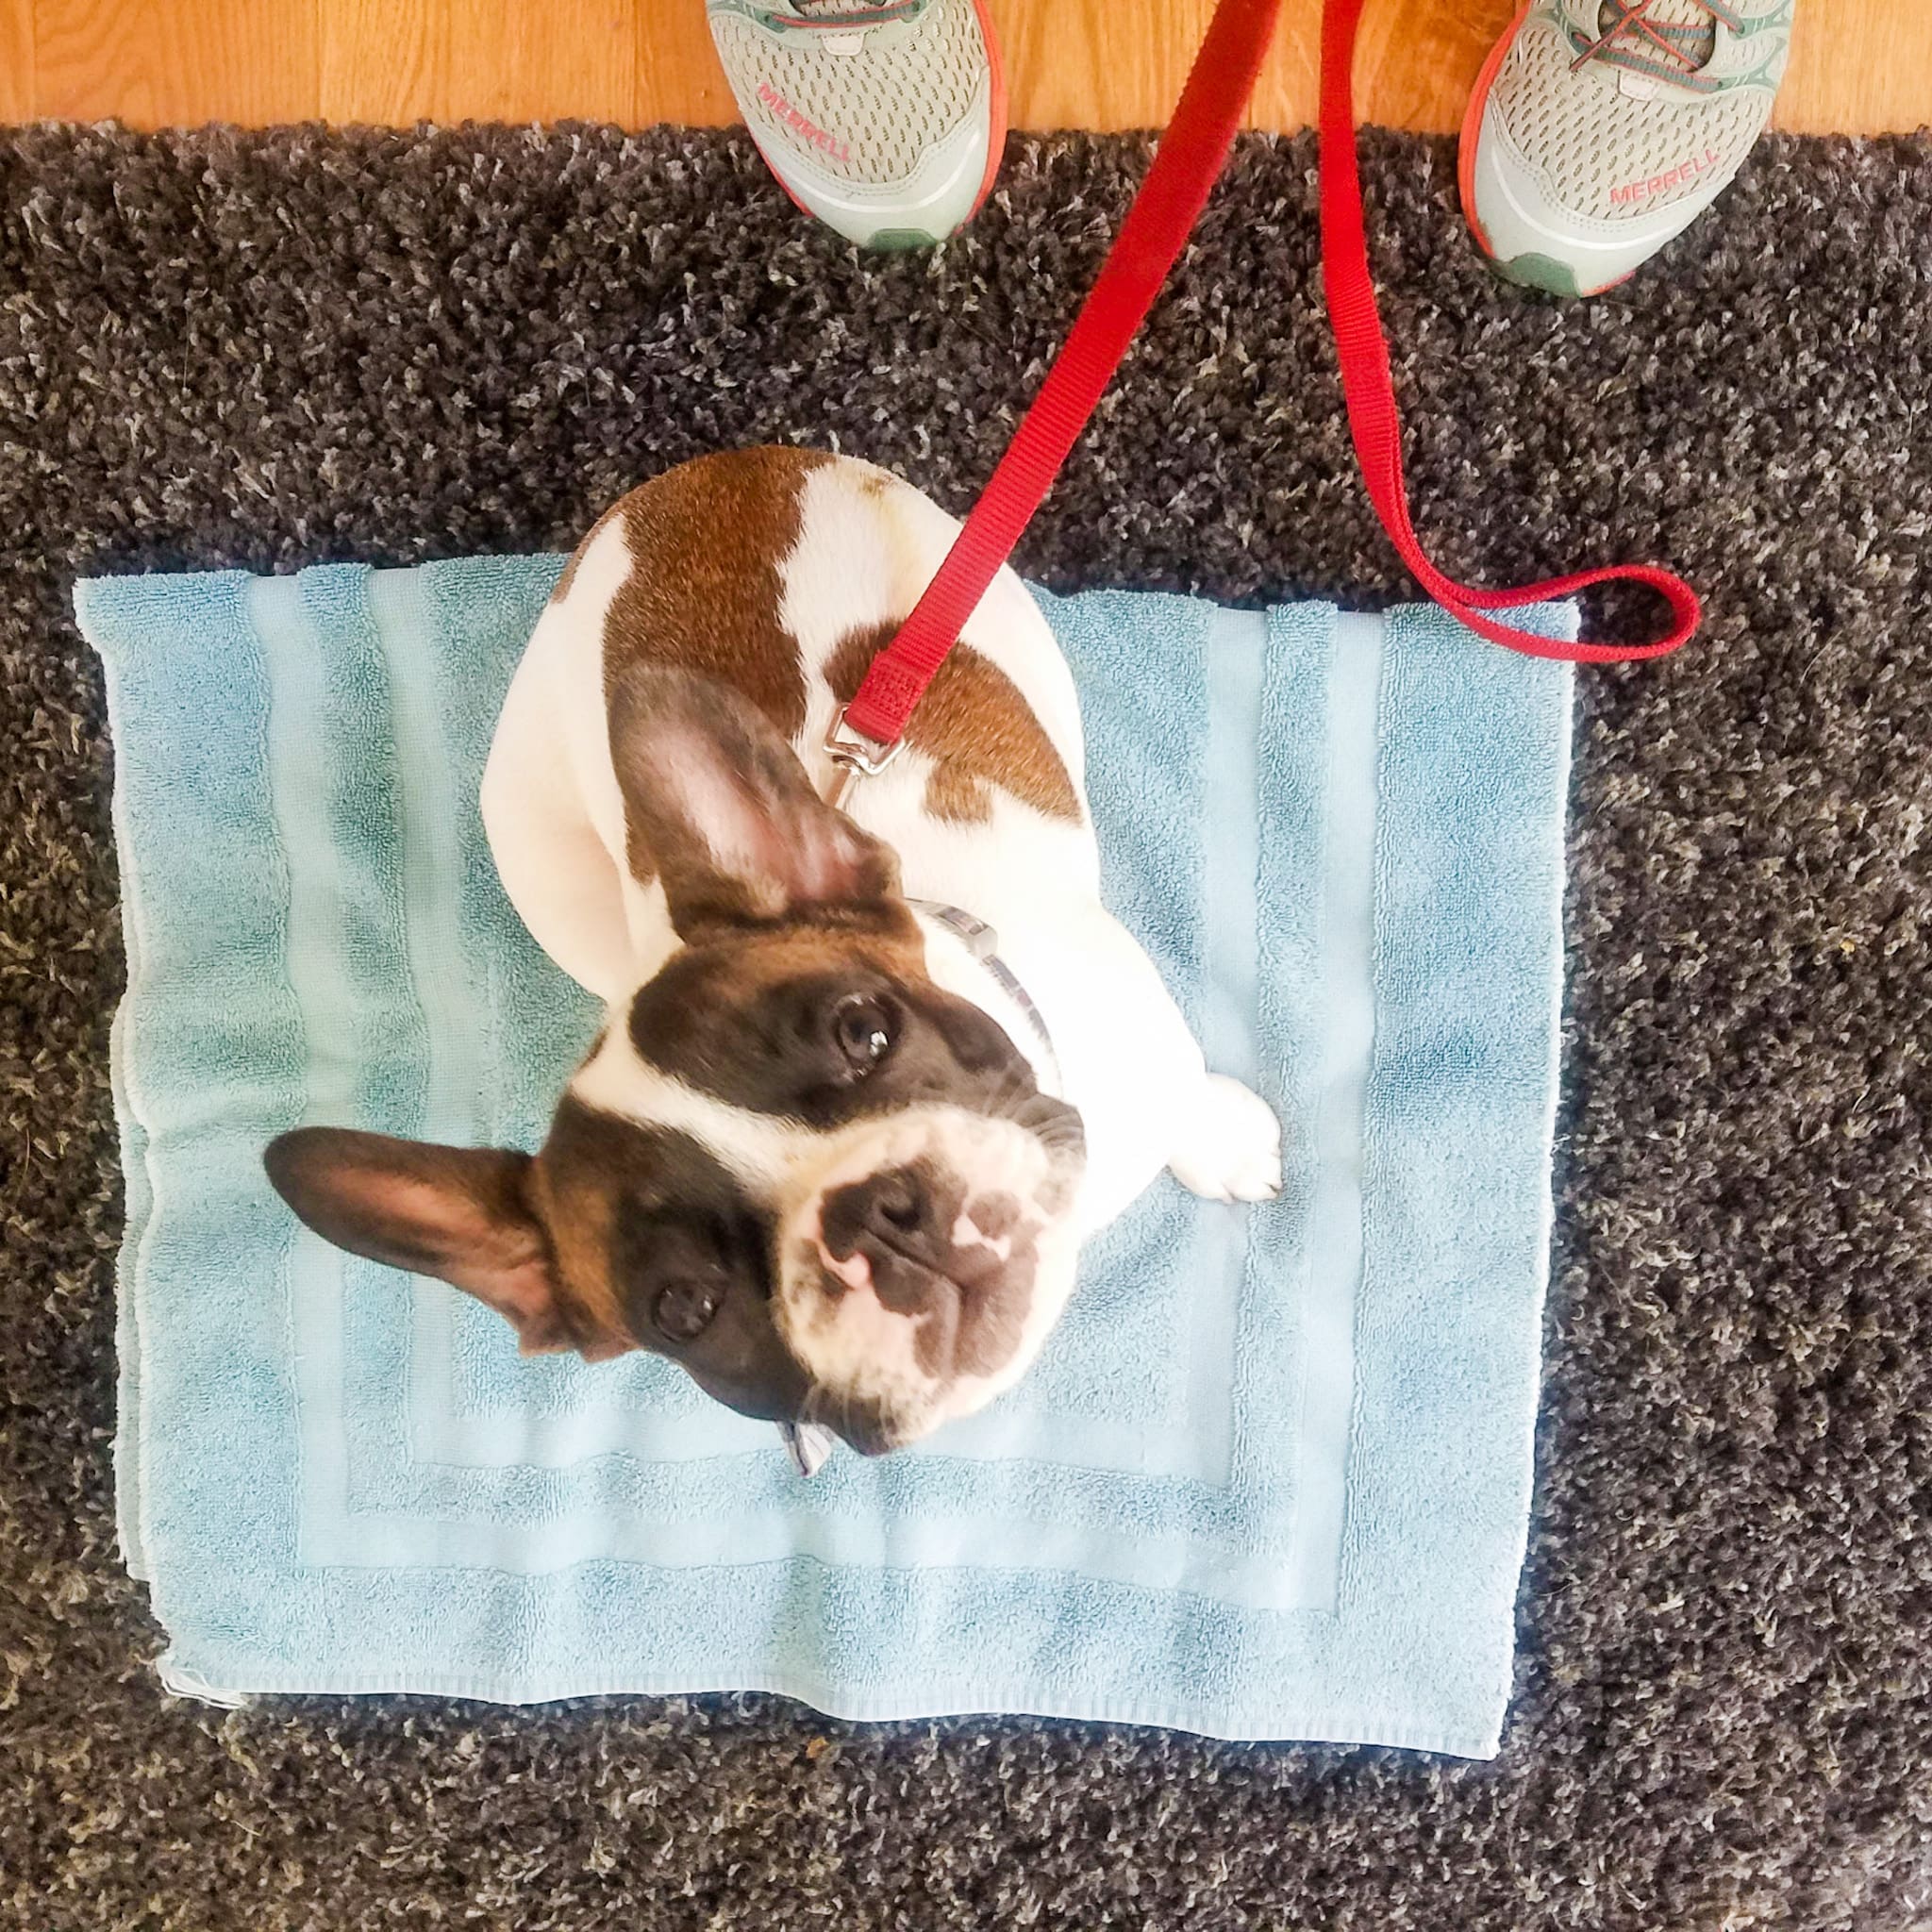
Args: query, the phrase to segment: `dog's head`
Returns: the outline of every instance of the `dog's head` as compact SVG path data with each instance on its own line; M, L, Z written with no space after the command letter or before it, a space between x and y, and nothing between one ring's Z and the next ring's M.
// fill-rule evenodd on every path
M307 1224L350 1251L452 1282L507 1315L527 1352L575 1349L593 1361L641 1347L671 1357L716 1398L753 1417L824 1423L868 1454L901 1446L977 1407L1019 1379L1066 1303L1076 1262L1075 1200L1085 1158L1078 1114L1039 1089L1030 1061L982 1008L936 983L891 850L818 799L791 749L748 702L720 684L680 674L640 669L610 691L611 741L626 807L634 871L654 871L683 946L620 1007L565 1092L540 1153L457 1149L322 1127L282 1136L267 1153L270 1178Z

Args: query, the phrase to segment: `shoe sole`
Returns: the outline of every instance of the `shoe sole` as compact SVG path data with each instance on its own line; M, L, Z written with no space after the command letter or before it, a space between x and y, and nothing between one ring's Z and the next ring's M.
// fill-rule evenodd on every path
M965 220L974 219L990 195L1003 161L1008 128L1009 105L1006 74L998 38L994 32L991 12L991 0L974 0L974 8L990 62L991 86L990 140L987 169L976 198Z
M1467 105L1458 138L1458 192L1467 225L1483 254L1494 263L1498 258L1477 212L1475 192L1475 150L1490 94L1508 51L1535 5L1535 0L1524 0L1510 26L1495 41L1479 72Z

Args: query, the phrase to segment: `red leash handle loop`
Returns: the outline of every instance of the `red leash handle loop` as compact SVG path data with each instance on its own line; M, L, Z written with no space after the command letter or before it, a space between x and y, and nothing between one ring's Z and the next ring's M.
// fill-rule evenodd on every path
M879 770L898 742L919 701L1064 463L1178 257L1224 163L1273 33L1280 0L1221 0L1170 127L1096 282L1032 406L939 570L892 642L875 658L826 746L846 772ZM1675 650L1695 632L1701 608L1691 587L1672 573L1649 565L1607 566L1503 591L1461 585L1439 571L1422 550L1408 509L1391 365L1370 275L1352 100L1352 58L1364 0L1324 0L1320 150L1324 275L1352 434L1371 498L1405 563L1432 598L1479 636L1526 655L1589 663L1655 658ZM1491 620L1483 610L1517 608L1610 581L1643 583L1664 595L1674 625L1663 641L1639 645L1561 643Z
M881 747L897 741L924 690L1041 503L1095 408L1183 246L1224 163L1270 41L1280 0L1221 0L1174 118L1104 267L1037 397L947 557L891 644L876 658L844 715L848 728Z
M1654 658L1676 650L1692 636L1701 619L1700 601L1690 584L1669 571L1650 565L1609 565L1502 591L1462 585L1438 570L1422 549L1409 514L1390 358L1370 272L1353 103L1352 72L1357 25L1366 0L1325 0L1323 35L1320 145L1320 191L1324 278L1354 444L1371 499L1405 564L1432 599L1481 637L1524 655L1590 663ZM1499 623L1481 613L1558 598L1606 581L1638 583L1660 592L1670 607L1673 627L1661 641L1639 645L1564 643Z

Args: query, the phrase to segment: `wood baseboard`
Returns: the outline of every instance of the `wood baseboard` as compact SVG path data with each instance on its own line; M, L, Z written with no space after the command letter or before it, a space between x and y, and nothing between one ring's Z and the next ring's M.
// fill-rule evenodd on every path
M695 0L0 0L0 120L118 118L141 127L226 120L253 125L320 117L339 123L597 120L636 126L665 121L714 125L736 118ZM1162 124L1177 92L1213 0L991 0L1007 58L1015 125L1114 129ZM1778 106L1777 125L1801 131L1909 132L1932 121L1932 8L1915 0L1804 0L1792 69ZM1364 119L1399 128L1453 131L1484 53L1511 18L1516 0L1375 0L1365 22L1357 85ZM1319 0L1292 0L1253 108L1255 125L1284 131L1310 125L1316 106Z

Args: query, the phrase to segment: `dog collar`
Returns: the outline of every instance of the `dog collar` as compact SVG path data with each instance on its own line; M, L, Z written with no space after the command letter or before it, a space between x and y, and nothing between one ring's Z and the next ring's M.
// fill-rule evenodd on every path
M912 898L908 904L954 935L1024 1016L1042 1050L1046 1067L1057 1093L1062 1089L1059 1064L1049 1030L1040 1009L1018 976L998 955L998 931L986 922L955 905Z

